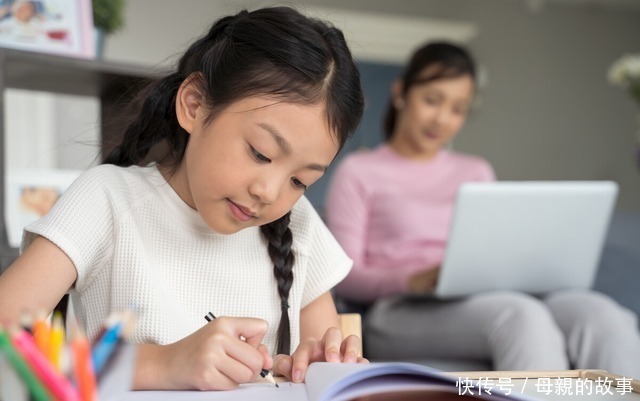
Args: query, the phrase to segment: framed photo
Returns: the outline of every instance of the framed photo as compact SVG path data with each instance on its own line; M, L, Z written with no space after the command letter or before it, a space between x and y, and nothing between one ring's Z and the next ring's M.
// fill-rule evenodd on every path
M90 0L0 0L0 46L11 48L87 58L92 58L95 54L95 48L94 33Z
M5 184L5 218L8 241L10 246L19 247L21 243L23 230L26 226L47 214L61 195L76 178L81 174L83 170L16 170L7 172Z

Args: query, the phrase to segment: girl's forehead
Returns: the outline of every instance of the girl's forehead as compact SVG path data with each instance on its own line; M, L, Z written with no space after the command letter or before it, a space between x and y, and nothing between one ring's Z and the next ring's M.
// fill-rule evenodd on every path
M439 62L432 62L427 64L410 79L408 83L411 86L418 86L434 82L459 79L461 78L468 79L473 83L474 79L470 72L461 70L452 66L447 66Z
M468 73L463 75L455 76L445 76L425 82L418 82L408 89L409 91L413 91L417 93L423 93L426 91L451 92L453 91L457 92L463 92L466 94L472 95L474 91L474 83L472 78Z
M313 103L293 102L272 97L260 96L253 96L241 99L235 102L225 109L226 112L236 114L242 114L242 117L252 120L268 121L277 125L292 125L302 126L309 125L309 129L314 129L323 128L330 131L326 107L324 102Z
M289 137L293 140L300 138L310 139L310 136L328 137L333 145L337 148L340 146L340 136L336 128L330 122L325 101L312 103L292 100L279 97L264 95L255 95L240 99L231 104L215 116L214 121L224 114L229 114L241 117L244 122L259 125L268 125L277 130L282 130L283 136Z

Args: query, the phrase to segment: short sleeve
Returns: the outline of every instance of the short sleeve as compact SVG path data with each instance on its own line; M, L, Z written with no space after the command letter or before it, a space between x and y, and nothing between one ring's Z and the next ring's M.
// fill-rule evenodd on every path
M301 302L301 309L321 295L330 290L337 284L344 279L351 269L353 262L346 254L307 199L303 197L296 205L293 212L299 220L295 222L297 227L304 229L304 252L307 256L306 277L304 284Z
M113 225L113 221L110 198L106 189L109 185L108 175L113 175L113 169L119 168L114 166L98 166L85 172L67 189L47 215L25 228L21 250L25 251L38 235L46 238L59 247L73 262L78 274L75 286L78 290L88 283L92 277L103 264L104 259L111 253Z

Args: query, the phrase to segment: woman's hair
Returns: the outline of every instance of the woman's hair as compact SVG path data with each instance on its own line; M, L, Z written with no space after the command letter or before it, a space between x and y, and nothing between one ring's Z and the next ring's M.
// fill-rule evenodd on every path
M435 42L424 45L414 52L409 62L401 76L402 84L401 90L403 95L407 93L412 86L421 85L441 79L450 78L454 78L466 75L470 75L473 81L476 82L476 69L474 61L469 52L460 46L444 42ZM396 122L397 111L391 99L387 107L387 111L383 123L383 127L385 139L388 142L392 137ZM423 74L427 68L432 68L428 75Z
M177 91L186 78L193 78L205 100L208 113L206 123L210 122L223 110L238 100L252 96L265 95L289 102L308 105L325 102L328 125L336 133L340 149L357 126L363 113L364 101L359 74L341 31L321 21L309 18L288 7L272 7L249 12L244 10L233 16L228 16L216 21L207 34L193 43L179 60L176 71L153 83L141 97L141 111L127 127L122 143L109 153L103 163L127 166L144 163L152 147L163 141L169 146L161 162L175 171L183 158L189 136L178 124L175 108ZM267 241L281 303L282 314L277 334L277 353L290 353L289 291L293 283L294 254L291 249L292 235L289 226L290 212L278 220L260 227Z

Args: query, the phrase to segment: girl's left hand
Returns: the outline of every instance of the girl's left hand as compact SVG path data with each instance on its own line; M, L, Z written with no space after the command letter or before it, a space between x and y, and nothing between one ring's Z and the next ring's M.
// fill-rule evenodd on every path
M360 340L356 335L351 335L344 339L341 330L334 327L327 330L321 340L310 338L303 340L291 356L280 354L275 357L273 368L274 374L284 376L293 382L303 382L309 365L314 362L321 362L370 363L367 359L357 356L360 352Z

